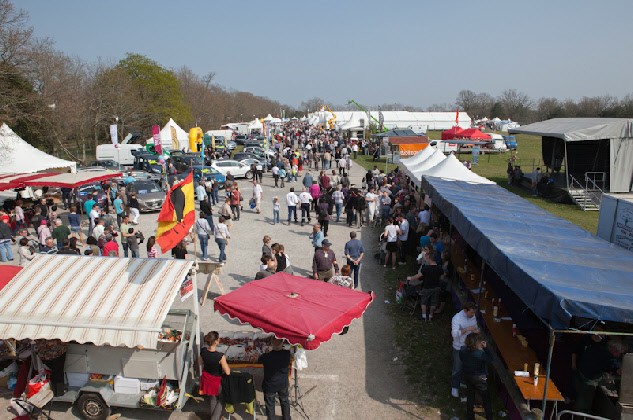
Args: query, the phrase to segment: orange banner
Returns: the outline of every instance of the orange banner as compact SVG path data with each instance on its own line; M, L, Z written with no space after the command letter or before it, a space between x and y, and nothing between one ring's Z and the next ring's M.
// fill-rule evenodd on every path
M403 157L413 156L414 155L418 152L424 149L428 144L426 143L420 143L416 144L401 144L397 147L399 147L400 156Z

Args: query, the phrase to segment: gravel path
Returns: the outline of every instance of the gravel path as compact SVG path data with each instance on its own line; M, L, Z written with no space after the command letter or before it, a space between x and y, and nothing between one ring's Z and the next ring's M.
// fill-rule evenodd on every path
M377 419L401 419L422 418L414 397L405 380L404 370L399 361L393 361L398 352L392 344L392 326L386 310L385 300L393 301L393 297L383 295L383 268L375 263L373 256L377 250L376 231L366 228L356 229L367 250L361 269L359 291L375 291L376 299L361 319L354 321L347 335L334 337L317 350L307 352L309 367L298 374L302 399L303 413L296 407L292 408L292 418L329 419L349 419L354 418ZM265 174L263 181L264 196L261 215L247 209L247 203L252 193L252 185L246 181L239 181L246 201L240 221L235 222L231 234L233 238L227 248L228 263L223 268L220 278L225 294L250 281L258 270L263 235L269 234L275 242L283 243L296 275L310 276L313 251L308 236L312 229L311 225L272 225L272 197L277 195L282 203L281 220L287 217L284 199L291 185L300 193L301 182L287 184L285 189L275 188L271 175ZM211 288L209 299L201 311L201 328L203 333L211 330L226 331L253 331L252 327L229 321L212 310L212 298L222 293L215 283ZM328 236L340 265L344 265L343 248L350 231L346 224L331 222ZM167 418L198 418L192 411L207 419L205 407L189 401L183 413L173 413ZM125 419L154 418L168 417L141 410L118 410ZM142 215L140 227L148 238L155 230L156 214ZM56 404L52 414L55 419L75 419L67 405ZM365 170L355 164L351 172L351 182L359 185ZM217 245L211 241L210 252L212 260L218 257ZM198 274L198 289L205 287L206 275ZM255 371L257 387L261 385L261 372ZM0 413L4 412L7 398L0 400ZM186 306L192 304L189 299L184 305L179 302L174 306ZM238 413L231 418L251 418ZM258 391L258 401L263 402L263 395ZM146 256L143 248L141 255Z

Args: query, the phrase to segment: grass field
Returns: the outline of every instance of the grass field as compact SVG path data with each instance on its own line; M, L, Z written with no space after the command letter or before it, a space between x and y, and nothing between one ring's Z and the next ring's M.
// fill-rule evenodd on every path
M571 222L593 234L597 232L598 212L592 211L584 211L574 204L563 204L553 203L540 197L532 196L531 192L523 188L508 185L506 172L507 166L507 159L511 156L511 152L490 154L480 156L478 165L473 166L473 172L490 179L502 187L553 214ZM520 165L525 173L530 173L534 167L542 166L541 155L541 137L525 135L517 135L518 148L516 154L516 163ZM373 162L371 156L359 156L356 162L367 169L371 169L377 164L379 168L383 169L385 164L384 156L377 162ZM432 141L440 139L441 131L431 131L427 134ZM464 154L459 160L470 159L470 154ZM387 164L388 170L394 169L395 165Z

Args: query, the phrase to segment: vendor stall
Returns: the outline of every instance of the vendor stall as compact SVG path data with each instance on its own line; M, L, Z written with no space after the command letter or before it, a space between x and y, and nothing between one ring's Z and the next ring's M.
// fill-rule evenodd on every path
M75 403L83 418L100 419L107 417L109 406L146 407L157 409L181 409L193 387L194 374L192 367L199 340L197 285L193 285L193 311L170 309L183 284L187 282L193 262L184 260L134 259L61 255L36 255L30 264L19 272L0 292L0 338L36 340L35 352L48 342L57 341L64 344L63 393L54 388L56 400ZM47 366L55 373L55 368L42 359Z

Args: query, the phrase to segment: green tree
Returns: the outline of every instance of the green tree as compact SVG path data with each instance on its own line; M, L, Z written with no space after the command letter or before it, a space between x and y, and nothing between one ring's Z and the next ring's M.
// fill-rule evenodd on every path
M140 97L144 105L148 126L152 124L164 124L170 117L186 128L193 122L191 110L183 98L178 78L174 72L166 69L156 62L140 54L128 53L126 57L118 63L117 67L123 69L131 76Z

